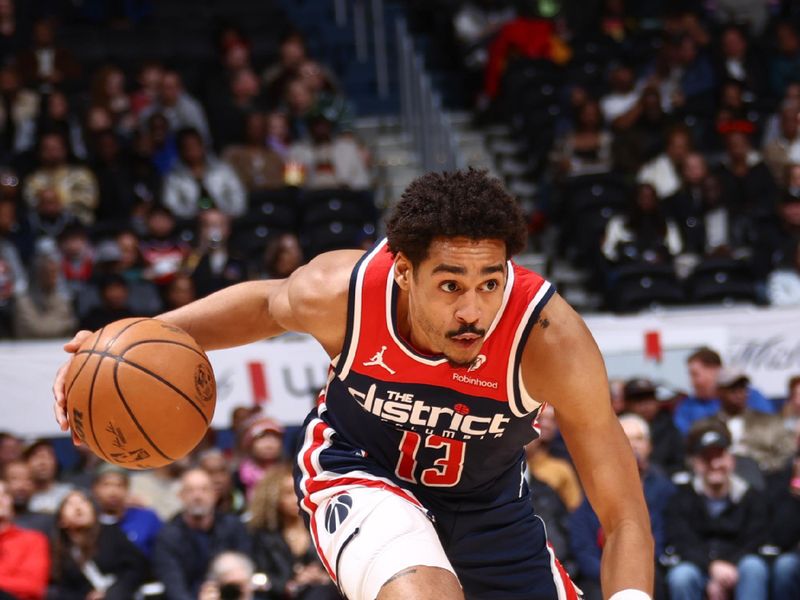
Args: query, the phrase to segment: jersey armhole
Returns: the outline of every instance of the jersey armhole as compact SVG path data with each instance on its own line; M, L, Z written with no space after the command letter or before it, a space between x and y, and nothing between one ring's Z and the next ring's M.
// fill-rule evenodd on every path
M525 388L522 378L521 367L522 356L527 341L534 326L538 321L541 311L555 293L555 288L548 281L544 281L527 308L520 322L512 345L509 363L508 382L508 388L510 392L509 405L512 412L515 416L522 417L531 413L539 407L541 403L532 398Z

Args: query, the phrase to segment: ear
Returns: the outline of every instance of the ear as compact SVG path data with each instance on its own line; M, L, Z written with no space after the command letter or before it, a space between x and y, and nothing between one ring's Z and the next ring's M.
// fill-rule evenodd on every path
M398 253L395 260L393 272L395 281L400 288L405 291L408 291L410 284L410 280L413 275L411 262L402 253Z

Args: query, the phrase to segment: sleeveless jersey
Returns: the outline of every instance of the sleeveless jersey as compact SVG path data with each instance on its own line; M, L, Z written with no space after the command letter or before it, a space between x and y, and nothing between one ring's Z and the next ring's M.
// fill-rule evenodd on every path
M551 285L538 275L508 261L508 277L500 310L485 335L480 353L470 366L454 367L444 357L423 355L410 346L400 335L395 321L399 289L392 276L394 260L384 240L358 262L351 276L346 339L341 353L333 362L328 384L322 396L318 414L360 457L372 460L404 488L437 502L481 505L523 495L523 446L538 436L536 420L541 404L527 394L521 379L520 365L523 348L541 309L555 292Z

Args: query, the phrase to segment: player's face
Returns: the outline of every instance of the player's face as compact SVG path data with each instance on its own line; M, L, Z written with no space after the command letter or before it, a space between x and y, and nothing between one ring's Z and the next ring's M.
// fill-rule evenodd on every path
M398 256L395 268L395 278L401 288L408 293L408 309L406 322L400 324L401 331L408 335L412 344L425 352L444 355L453 365L468 366L479 354L487 331L501 306L507 277L506 249L504 242L497 240L472 240L465 238L438 238L431 243L427 258L414 268L402 254Z

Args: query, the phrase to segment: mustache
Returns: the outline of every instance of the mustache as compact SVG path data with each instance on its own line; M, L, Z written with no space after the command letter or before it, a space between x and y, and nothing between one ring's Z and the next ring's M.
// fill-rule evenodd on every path
M483 337L487 331L484 329L480 329L476 327L472 324L463 324L458 330L445 332L446 337L451 338L464 334L474 334Z

